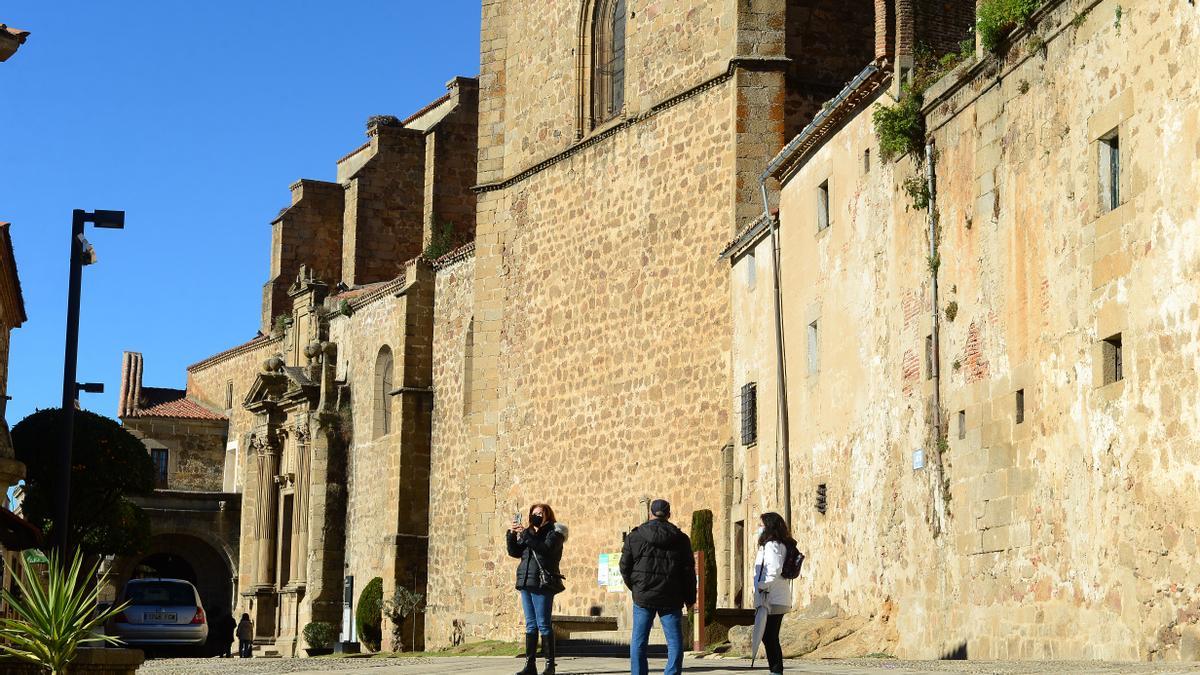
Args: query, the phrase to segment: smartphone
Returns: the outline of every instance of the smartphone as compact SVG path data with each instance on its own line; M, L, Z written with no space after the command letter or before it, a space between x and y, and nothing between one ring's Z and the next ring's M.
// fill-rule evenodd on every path
M512 520L513 524L517 525L521 524L522 518L520 512L514 512Z

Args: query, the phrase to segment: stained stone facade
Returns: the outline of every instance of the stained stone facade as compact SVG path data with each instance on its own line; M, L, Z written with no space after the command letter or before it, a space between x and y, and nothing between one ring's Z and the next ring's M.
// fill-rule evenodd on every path
M1122 3L1064 0L1048 2L993 55L983 50L926 90L922 114L932 152L882 163L871 117L876 105L891 105L900 74L887 67L866 74L781 154L772 175L782 182L778 219L793 521L810 561L794 591L798 605L851 618L866 640L845 640L906 657L932 658L951 653L979 659L1200 659L1200 575L1197 571L1196 412L1200 292L1196 230L1200 176L1200 87L1183 65L1200 55L1200 13L1187 1ZM771 241L765 219L753 224L730 247L734 329L732 394L757 383L757 438L736 446L740 514L781 507ZM931 207L915 204L932 163ZM812 655L839 655L837 641Z

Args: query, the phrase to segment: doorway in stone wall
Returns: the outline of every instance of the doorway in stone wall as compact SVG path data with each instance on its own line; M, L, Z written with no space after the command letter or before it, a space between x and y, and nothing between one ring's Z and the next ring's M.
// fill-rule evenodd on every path
M734 555L732 580L733 578L733 607L738 608L744 608L744 603L746 572L745 565L745 544L744 521L736 521L734 525L734 539L733 543Z

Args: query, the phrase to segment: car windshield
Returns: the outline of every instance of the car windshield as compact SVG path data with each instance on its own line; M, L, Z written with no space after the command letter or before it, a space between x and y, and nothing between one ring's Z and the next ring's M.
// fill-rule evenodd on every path
M192 587L186 584L177 582L148 582L144 583L129 584L126 589L126 600L132 605L195 605L195 597Z

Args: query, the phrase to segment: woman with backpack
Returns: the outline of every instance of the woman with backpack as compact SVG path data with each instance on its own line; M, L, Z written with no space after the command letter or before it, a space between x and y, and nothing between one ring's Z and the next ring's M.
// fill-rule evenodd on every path
M542 638L546 665L543 675L555 675L555 644L551 620L554 595L564 590L563 577L559 571L563 545L567 537L567 527L556 521L554 513L549 504L535 503L528 510L528 526L522 524L520 513L514 514L513 522L506 535L507 551L511 557L520 559L516 574L516 589L520 592L526 624L525 644L526 666L516 675L537 675L536 654L539 632Z
M762 641L771 675L783 674L783 657L779 636L783 617L791 608L791 591L790 580L798 574L800 561L804 558L799 554L786 522L778 513L768 512L760 516L761 526L758 530L758 550L754 563L755 608L768 606L768 617ZM785 565L789 568L785 576Z

